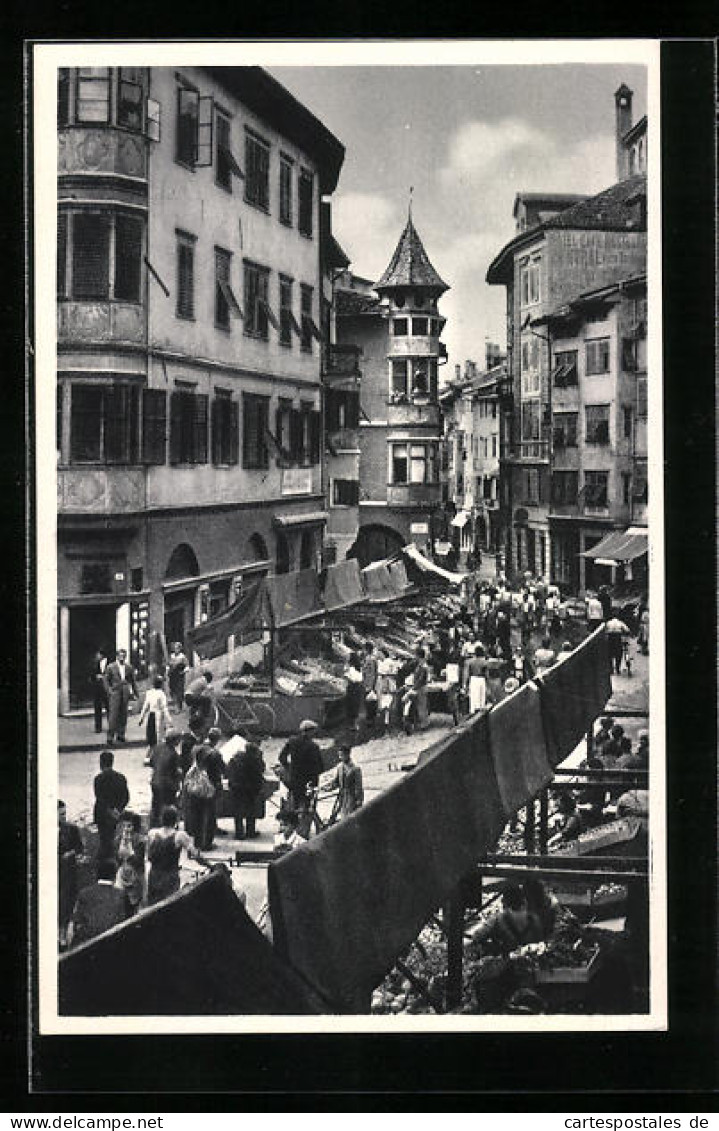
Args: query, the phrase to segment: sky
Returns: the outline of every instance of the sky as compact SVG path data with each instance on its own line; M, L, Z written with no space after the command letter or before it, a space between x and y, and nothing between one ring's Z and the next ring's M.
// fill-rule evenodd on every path
M266 68L336 134L347 150L333 202L333 231L357 274L376 281L387 266L405 223L411 186L413 220L435 269L451 288L439 303L447 322L443 335L449 354L448 376L469 357L483 365L486 338L505 346L505 289L485 284L488 265L515 232L512 211L517 191L597 193L615 181L614 92L623 81L634 91L633 121L646 114L646 67L628 64L322 66L273 66Z

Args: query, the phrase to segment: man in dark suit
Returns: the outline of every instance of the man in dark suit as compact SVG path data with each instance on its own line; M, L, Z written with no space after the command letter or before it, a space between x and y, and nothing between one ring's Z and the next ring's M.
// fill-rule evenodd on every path
M103 859L98 863L97 872L98 878L96 883L80 890L75 906L70 931L71 945L79 945L103 933L124 920L126 916L125 898L122 891L115 887L116 865L112 859Z
M127 722L128 705L131 698L137 698L137 690L134 670L127 662L127 654L125 650L121 649L117 652L115 661L107 665L105 676L109 702L108 709L108 742L113 741L116 736L118 742L124 742Z
M113 853L115 829L120 815L129 802L129 792L125 776L114 770L114 756L112 750L103 750L100 755L100 773L94 778L94 792L95 796L94 819L98 829L99 839L99 859L112 857Z
M95 733L102 733L102 720L103 710L108 711L108 694L106 682L106 670L109 662L104 648L98 648L93 663L90 678L93 694Z

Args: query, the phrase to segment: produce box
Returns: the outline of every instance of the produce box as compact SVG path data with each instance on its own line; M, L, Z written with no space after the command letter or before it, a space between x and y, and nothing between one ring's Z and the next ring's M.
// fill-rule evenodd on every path
M589 983L598 970L600 962L600 948L596 944L588 960L577 966L558 966L549 968L537 967L535 980L537 985L580 985Z

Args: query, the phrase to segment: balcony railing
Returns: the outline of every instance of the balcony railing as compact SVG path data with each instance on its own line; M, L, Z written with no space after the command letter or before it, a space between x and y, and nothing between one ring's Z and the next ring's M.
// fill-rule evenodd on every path
M342 345L332 344L326 348L323 364L323 372L326 379L337 378L360 377L359 358L361 351L360 347L355 345Z
M417 508L433 506L440 502L441 492L441 485L437 483L413 483L409 484L389 484L387 490L387 502L390 507L400 507Z
M388 427L416 426L421 425L439 429L441 418L441 412L439 404L428 399L423 398L414 400L388 401L387 414Z
M523 441L517 444L513 445L510 451L510 459L526 461L548 460L549 454L549 450L548 442L543 440L537 441L534 440L530 441Z

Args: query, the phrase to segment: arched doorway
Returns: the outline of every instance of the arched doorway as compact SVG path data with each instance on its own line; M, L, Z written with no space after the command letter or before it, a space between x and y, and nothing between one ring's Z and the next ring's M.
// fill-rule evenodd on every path
M379 525L367 525L360 528L356 542L347 555L355 557L362 568L374 561L378 561L391 556L400 551L404 544L404 539L394 529Z
M184 646L187 631L195 622L195 605L197 584L188 580L188 584L164 593L164 632L168 648L175 640ZM164 583L168 583L199 577L200 570L196 555L189 544L183 543L175 547L168 561L164 576Z

